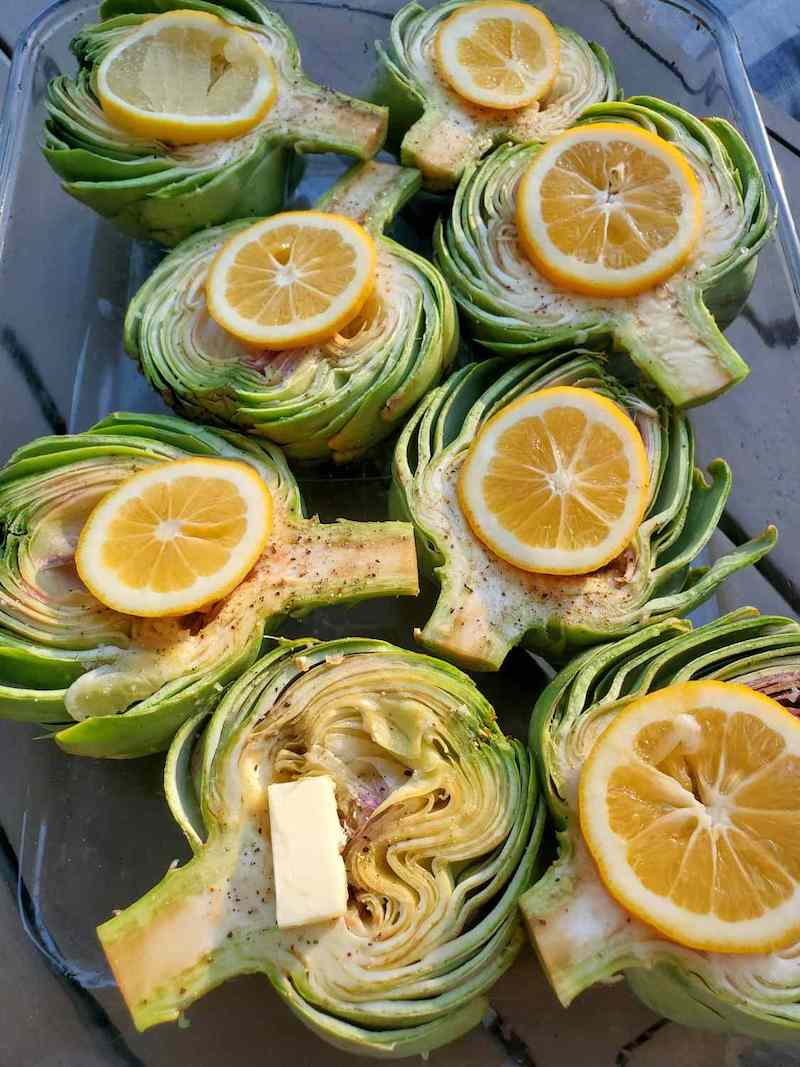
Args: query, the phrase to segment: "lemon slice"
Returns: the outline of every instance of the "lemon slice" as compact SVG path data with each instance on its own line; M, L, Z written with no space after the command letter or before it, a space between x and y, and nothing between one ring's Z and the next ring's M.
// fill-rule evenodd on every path
M272 350L291 348L328 339L354 319L366 302L374 286L377 255L374 241L363 227L344 216L316 211L294 211L277 214L239 232L220 249L210 268L206 288L209 313L226 330L244 341Z
M435 54L438 72L458 95L473 103L487 108L510 110L528 106L547 95L558 73L560 49L559 37L549 19L536 8L524 3L488 1L463 5L441 24L435 38Z
M277 75L270 57L249 33L227 24L214 15L197 11L179 10L147 19L140 27L130 33L104 58L97 71L97 93L104 113L115 123L133 133L179 144L199 143L236 137L256 125L271 108L277 93Z
M744 686L710 680L677 684L640 698L621 711L596 742L582 770L579 791L580 826L606 887L620 904L673 941L694 948L729 953L769 952L800 940L800 722L775 701Z
M80 578L98 600L119 612L144 617L177 616L196 610L224 597L245 578L264 548L272 526L272 501L266 485L252 468L240 462L203 458L160 463L127 479L101 500L91 513L81 533L75 559Z
M690 257L702 228L702 204L699 184L681 151L653 133L618 123L598 123L573 128L554 138L539 152L521 180L517 196L517 227L522 249L541 273L557 284L574 291L597 296L621 296L640 293L673 275Z
M649 468L643 441L634 423L615 403L588 389L556 386L520 397L491 418L479 433L468 454L460 473L459 494L462 510L477 537L501 558L524 570L553 574L577 574L593 572L621 553L635 535L648 501Z

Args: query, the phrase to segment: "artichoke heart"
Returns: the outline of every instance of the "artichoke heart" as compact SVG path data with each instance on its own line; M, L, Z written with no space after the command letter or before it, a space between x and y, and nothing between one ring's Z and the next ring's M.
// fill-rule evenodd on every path
M468 677L445 663L377 641L350 638L321 643L310 640L286 642L260 660L230 688L206 726L203 713L188 721L176 736L166 761L165 788L169 804L195 855L138 901L98 928L99 937L138 1030L178 1018L194 1001L227 979L243 973L263 972L290 1009L320 1037L355 1054L394 1057L424 1054L472 1029L487 1011L486 992L513 961L525 936L516 902L530 883L542 833L544 811L525 746L502 735L492 709ZM332 780L345 843L342 851L350 894L345 916L287 929L277 927L268 789L276 783L302 782L320 775Z
M674 619L648 626L614 644L578 657L556 676L538 700L531 721L530 740L551 814L559 832L559 855L539 882L521 898L521 907L549 980L565 1007L584 989L624 973L633 991L658 1014L690 1026L778 1041L797 1040L800 1035L800 945L768 954L744 955L693 950L668 940L622 908L606 890L581 836L576 808L579 773L597 737L632 700L672 684L697 679L714 679L742 684L771 697L796 714L800 708L800 624L785 618L761 615L745 607L693 631Z
M598 297L569 292L543 276L525 255L517 239L516 192L521 177L541 147L536 144L504 145L465 172L448 219L436 229L436 257L475 338L493 352L515 358L577 343L610 342L623 353L678 407L701 404L735 385L748 374L748 366L721 333L743 307L755 275L757 253L772 231L765 185L754 158L736 130L722 119L699 120L677 107L652 98L635 97L621 103L598 104L584 112L580 123L613 121L637 125L668 140L681 150L699 182L703 208L703 226L699 240L687 263L663 283L634 297Z
M43 150L48 162L63 180L65 190L132 236L152 239L170 247L197 230L238 218L267 215L279 210L300 172L295 152L334 152L363 159L371 158L382 146L388 120L384 109L314 84L303 74L297 42L283 19L256 0L230 0L226 5L184 0L105 0L100 9L101 22L80 31L71 44L80 66L76 77L59 76L49 84ZM278 90L275 104L253 128L235 138L188 145L169 144L132 133L111 122L101 109L95 90L96 71L106 55L154 14L186 9L201 10L249 33L267 52L277 71Z
M217 702L220 692L257 658L265 630L319 606L380 596L417 595L418 585L413 533L407 524L339 521L328 525L304 517L299 489L279 448L225 432L215 433L170 416L114 414L81 435L42 438L17 451L0 475L0 717L49 724L61 748L83 756L134 757L165 749L182 721ZM143 619L117 613L96 601L77 577L74 551L86 517L101 498L126 478L151 464L193 456L212 456L249 463L265 481L273 502L273 531L267 547L243 582L210 609L180 618Z
M320 199L317 208L351 217L374 233L379 252L374 290L356 319L327 341L280 352L259 351L226 332L209 314L204 285L212 260L225 242L249 224L239 221L195 235L172 251L144 284L129 306L125 326L125 345L155 389L181 414L230 426L281 444L291 459L349 461L390 435L451 362L458 344L458 323L455 304L440 274L431 263L379 233L419 186L418 171L372 161L355 165Z
M408 3L393 17L389 49L377 44L380 67L372 98L390 108L389 143L404 164L421 169L427 190L444 191L455 187L465 169L478 160L490 147L505 142L544 141L572 125L586 108L599 102L616 99L618 91L614 69L605 51L597 44L589 43L569 28L555 26L560 42L560 63L558 76L546 99L513 111L502 111L476 106L457 94L437 72L434 55L436 32L445 20L471 0L448 0L427 10L415 2Z
M727 575L764 556L776 539L774 527L716 562L709 570L690 566L713 532L730 491L731 477L727 464L718 459L709 466L710 482L694 466L694 440L687 418L667 405L653 406L643 392L627 390L607 374L592 352L576 350L551 357L546 363L532 358L511 366L499 358L461 368L424 400L400 436L395 452L391 503L393 515L414 523L421 561L442 588L433 613L416 637L435 653L476 670L498 670L510 649L521 641L553 662L562 661L579 648L614 639L655 619L688 613L710 596ZM585 575L548 575L521 570L497 556L476 537L461 510L457 491L458 475L473 439L489 418L518 397L545 388L562 385L590 388L610 398L630 415L642 435L651 475L645 516L630 545L604 568Z

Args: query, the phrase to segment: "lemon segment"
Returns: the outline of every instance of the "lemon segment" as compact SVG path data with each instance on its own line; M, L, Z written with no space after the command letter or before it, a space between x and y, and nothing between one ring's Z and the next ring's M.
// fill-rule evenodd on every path
M206 286L208 310L218 324L241 340L271 350L282 350L327 340L353 320L363 308L374 287L377 258L375 243L364 227L343 216L319 211L291 211L272 216L236 234L220 249L209 270Z
M110 121L135 134L177 144L191 144L234 138L248 131L263 119L276 99L278 85L276 69L269 56L251 35L209 13L179 10L150 18L108 53L98 68L96 90L102 109Z
M224 597L244 579L262 552L272 528L272 503L269 491L254 469L241 462L206 458L160 463L125 480L99 502L87 519L79 539L75 559L79 577L100 602L119 612L142 617L180 616L206 606Z
M477 436L462 467L459 480L459 497L462 510L475 535L502 559L526 571L554 574L585 574L598 569L625 550L640 525L648 500L649 466L641 435L628 415L612 401L588 389L564 386L545 389L518 398L490 419Z
M697 180L682 151L653 133L619 123L598 123L572 128L552 140L536 156L520 182L517 195L517 225L521 248L537 269L551 281L567 289L593 296L630 296L648 290L678 271L690 256L701 233L703 218L701 191Z
M559 69L560 43L555 29L543 12L526 3L485 1L461 6L442 23L437 32L434 44L436 67L441 76L459 96L481 107L503 110L514 110L529 106L545 97L553 85Z
M756 953L780 949L800 940L800 722L776 701L743 685L708 680L675 684L634 701L620 713L595 743L580 775L579 810L581 831L609 893L626 909L676 943L703 950L728 953Z

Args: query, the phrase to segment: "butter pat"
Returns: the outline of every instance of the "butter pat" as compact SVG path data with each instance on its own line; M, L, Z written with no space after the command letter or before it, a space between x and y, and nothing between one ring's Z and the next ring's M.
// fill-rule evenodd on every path
M320 776L292 782L271 784L268 788L268 798L278 927L285 928L317 923L343 916L347 907L348 891L346 871L340 851L346 840L338 818L334 782L330 776Z

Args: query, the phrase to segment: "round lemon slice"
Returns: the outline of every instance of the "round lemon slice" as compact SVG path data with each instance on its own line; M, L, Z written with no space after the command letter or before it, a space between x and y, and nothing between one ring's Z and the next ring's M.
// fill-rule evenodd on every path
M117 611L141 617L179 616L199 609L224 597L243 580L265 547L272 525L272 500L266 485L252 468L240 462L205 458L160 463L127 479L100 501L88 518L79 538L75 560L80 578L98 600Z
M316 211L294 211L277 214L237 233L221 248L211 266L205 287L210 314L224 329L244 341L271 350L292 348L328 339L355 318L368 299L374 285L377 257L374 240L362 226L343 216Z
M598 123L575 127L554 138L539 152L521 180L517 195L517 224L520 243L526 255L543 275L562 287L593 296L624 296L643 292L674 274L690 257L701 231L703 215L700 187L681 150L651 132L617 123Z
M484 0L486 2L465 4L446 19L436 33L434 48L437 69L452 89L465 99L483 108L496 108L503 111L525 108L548 94L558 74L560 45L558 35L548 17L536 7L511 0Z
M97 70L97 93L104 113L116 124L134 133L178 144L199 143L236 137L255 126L267 114L277 95L277 73L269 56L251 35L209 13L180 10L149 18L108 53Z
M709 680L679 683L638 699L622 710L594 745L582 770L579 789L580 827L607 889L622 906L674 942L699 949L728 953L755 953L779 949L800 941L800 722L777 702L742 685Z
M528 106L547 95L558 73L560 50L559 38L549 19L536 7L511 0L486 0L461 6L440 25L435 38L435 55L438 72L460 97L482 107L505 110L517 109Z
M629 416L610 400L590 390L572 387L553 387L520 397L491 418L478 434L460 471L459 488L460 505L474 533L497 555L523 570L552 574L580 574L595 571L624 551L640 525L648 500L649 466L642 438Z

